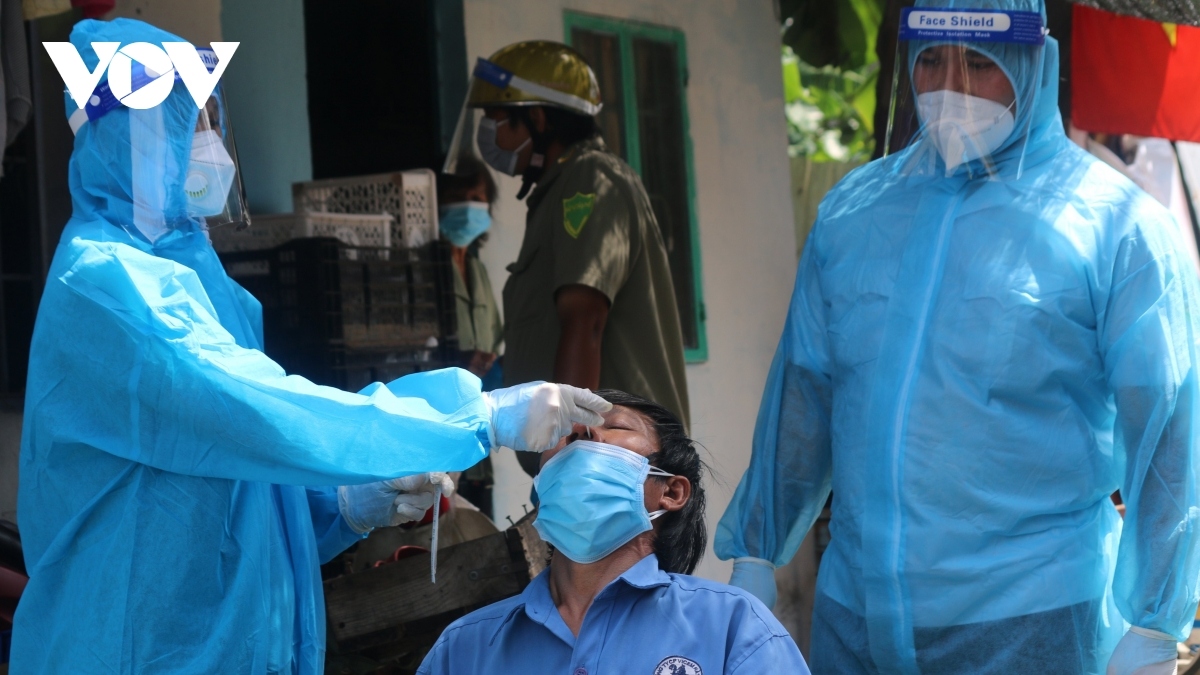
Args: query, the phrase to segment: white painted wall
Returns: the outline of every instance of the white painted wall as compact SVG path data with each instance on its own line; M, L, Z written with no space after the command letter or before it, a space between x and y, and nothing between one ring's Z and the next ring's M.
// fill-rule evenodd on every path
M749 461L751 436L766 373L783 325L796 266L794 233L779 53L779 26L770 0L464 0L469 63L512 42L530 39L564 40L563 9L569 9L617 18L642 21L681 29L686 35L690 81L687 96L693 145L710 356L707 363L688 366L693 436L706 447L713 475L708 484L710 535ZM498 292L508 275L504 267L516 259L524 228L525 206L514 199L519 181L505 178L490 241L481 254ZM510 513L514 520L522 514L531 483L508 451L497 460L496 514L501 524ZM710 551L697 574L722 581L728 580L729 563L717 561Z

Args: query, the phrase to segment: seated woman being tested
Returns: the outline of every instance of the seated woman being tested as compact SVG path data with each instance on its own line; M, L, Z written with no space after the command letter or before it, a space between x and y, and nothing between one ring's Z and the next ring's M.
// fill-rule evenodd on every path
M701 479L704 465L678 417L656 403L620 391L596 392L613 405L600 426L575 425L572 433L544 455L534 485L539 508L534 526L553 549L550 565L520 594L461 617L444 632L419 669L420 675L549 672L601 675L605 673L646 673L676 675L783 672L807 675L808 668L790 635L760 601L738 588L690 576L706 549L705 500Z

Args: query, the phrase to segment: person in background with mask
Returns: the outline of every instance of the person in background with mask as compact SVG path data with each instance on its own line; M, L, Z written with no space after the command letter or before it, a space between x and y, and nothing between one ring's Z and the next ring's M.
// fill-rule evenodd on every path
M467 615L447 628L417 671L421 675L485 675L493 673L646 673L664 675L785 673L807 675L807 667L793 640L765 606L740 589L690 576L703 555L707 541L702 460L678 417L657 404L622 392L605 390L596 393L614 405L602 424L591 427L580 425L544 457L535 485L541 501L534 527L554 549L550 565L520 594Z
M600 110L600 92L593 72L578 52L557 42L536 41L511 44L477 65L449 158L458 159L474 135L479 156L498 172L524 178L518 199L527 196L528 214L522 247L504 289L505 333L504 384L535 378L590 388L616 388L659 402L687 423L689 413L682 334L665 245L641 179L626 164L606 149L594 117ZM537 456L517 454L530 476L537 471ZM447 163L446 173L459 173L453 162Z
M498 307L487 270L478 257L478 250L485 240L492 223L491 211L497 196L496 185L486 165L474 157L461 158L457 174L442 174L438 180L439 227L442 235L451 245L452 258L457 274L454 281L457 312L457 337L462 356L462 366L484 380L484 391L494 388L488 386L503 339L503 328Z
M732 583L774 603L774 568L791 559L833 490L831 536L817 579L810 662L814 673L1041 673L1169 675L1176 670L1176 641L1189 634L1200 593L1200 455L1198 451L1200 292L1195 272L1168 213L1135 185L1067 140L1058 108L1059 58L1056 41L1043 35L1044 7L1040 0L919 0L901 25L1002 25L1013 29L976 43L930 29L901 35L921 129L906 149L852 172L826 196L802 257L787 322L763 395L749 468L718 528L714 550L734 563ZM1118 488L1127 507L1123 525L1109 497Z
M226 275L207 237L207 228L246 220L223 93L200 109L178 76L164 103L147 109L126 108L103 81L82 108L68 97L69 124L76 135L68 172L74 208L51 264L33 334L20 459L19 524L29 580L14 620L10 669L15 673L321 673L324 665L325 623L319 566L375 528L418 518L448 486L444 471L466 469L500 445L531 451L548 450L576 423L598 424L610 404L586 391L543 383L482 394L478 377L458 368L418 374L354 394L314 384L286 373L262 352L262 307ZM90 71L98 68L95 44L180 43L180 38L137 20L76 23L69 39ZM154 80L138 64L130 73L135 95Z
M492 224L491 211L497 197L497 187L486 165L475 157L467 156L460 159L458 174L441 174L438 179L439 227L444 238L450 243L452 259L455 267L454 285L457 313L457 337L461 356L460 365L481 378L483 392L502 386L502 366L498 359L498 352L503 340L503 327L487 269L477 255ZM454 478L459 493L489 517L493 515L494 474L491 460L490 456Z

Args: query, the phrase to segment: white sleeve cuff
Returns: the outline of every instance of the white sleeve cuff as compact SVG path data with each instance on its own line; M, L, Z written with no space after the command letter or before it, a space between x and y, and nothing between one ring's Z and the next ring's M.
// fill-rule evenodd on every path
M751 564L764 566L772 570L776 569L775 565L769 561L764 559L753 557L740 557L733 560L734 565L743 564Z
M480 392L488 411L487 432L489 443L489 453L494 452L500 448L498 443L494 426L495 416L495 402L488 392Z
M1176 643L1177 641L1174 636L1155 630L1142 628L1137 626L1131 626L1130 631L1134 633L1147 638L1161 640Z

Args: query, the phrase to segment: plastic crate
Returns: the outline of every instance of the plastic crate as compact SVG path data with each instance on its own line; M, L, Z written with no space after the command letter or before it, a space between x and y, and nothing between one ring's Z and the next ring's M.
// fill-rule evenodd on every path
M314 181L293 184L293 208L296 213L324 212L350 214L371 214L388 213L396 219L392 225L391 242L393 247L418 248L438 239L438 223L435 173L426 169Z
M315 212L311 213L295 214L297 225L296 238L333 237L350 247L391 248L391 233L395 218L390 214L349 214L341 213Z
M375 381L385 382L411 373L451 366L457 364L456 309L449 246L440 241L415 249L351 247L331 238L295 239L271 250L230 252L220 255L228 274L263 303L265 351L291 374L299 374L317 383L355 391Z
M386 248L391 246L391 234L395 218L388 213L374 214L313 213L274 214L254 217L252 226L241 230L231 227L220 227L209 231L209 237L218 253L270 249L297 238L333 237L352 247Z
M233 225L219 227L209 230L209 238L218 253L269 249L280 245L296 237L297 225L297 214L286 214L258 215L252 217L252 224L248 227L240 230Z

